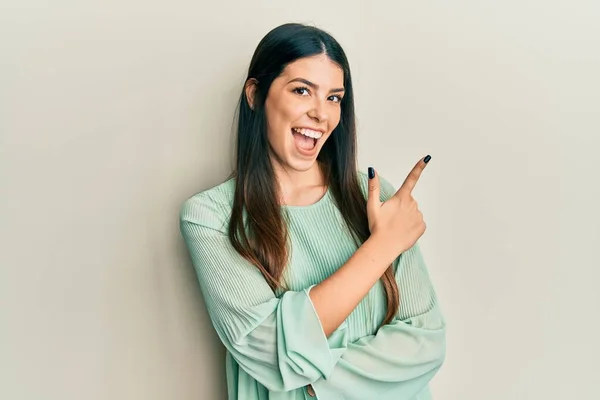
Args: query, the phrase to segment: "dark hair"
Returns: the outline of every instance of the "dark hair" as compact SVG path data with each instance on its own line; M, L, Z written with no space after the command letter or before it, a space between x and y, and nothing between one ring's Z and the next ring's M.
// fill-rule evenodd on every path
M317 159L321 166L338 208L358 246L370 236L366 208L366 200L361 190L358 179L356 151L357 145L353 91L349 63L341 46L330 34L315 27L292 23L288 23L271 30L259 43L252 58L246 81L252 80L256 85L251 109L244 88L240 97L237 116L236 164L232 176L237 179L229 228L229 238L235 250L259 269L273 290L282 286L282 275L288 260L287 228L278 199L278 191L274 170L270 160L264 104L271 84L282 72L287 65L301 58L323 54L343 69L345 94L341 104L341 115L340 122L322 148ZM390 266L381 278L387 297L387 313L383 324L390 322L398 310L399 296L392 266Z

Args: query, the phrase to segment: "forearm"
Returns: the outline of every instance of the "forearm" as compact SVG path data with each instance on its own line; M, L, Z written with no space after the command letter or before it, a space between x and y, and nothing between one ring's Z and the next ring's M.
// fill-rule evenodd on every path
M345 320L367 294L372 287L380 278L396 257L384 239L372 236L360 246L358 250L352 255L348 261L333 274L312 289L309 294L327 337L337 329L340 324Z
M441 366L445 357L446 342L445 344L446 324L419 247L415 245L410 249L403 252L399 259L396 274L396 278L403 301L396 317L392 322L381 327L376 334L366 336L353 343L349 344L328 379L320 379L312 384L319 397L328 398L343 398L348 400L369 398L386 399L412 398L416 393L420 393Z

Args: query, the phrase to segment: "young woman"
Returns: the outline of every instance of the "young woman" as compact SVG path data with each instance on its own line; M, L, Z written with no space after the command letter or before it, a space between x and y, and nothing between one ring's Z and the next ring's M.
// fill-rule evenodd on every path
M354 399L366 400L405 399L431 399L428 383L442 365L445 354L445 325L417 242L426 228L411 192L430 157L421 158L398 191L369 167L369 174L357 171L355 122L352 81L348 61L338 42L323 30L298 24L286 24L273 29L261 41L254 53L239 103L236 164L233 174L224 183L190 197L183 205L180 217L182 234L190 252L212 323L227 350L226 365L229 400Z

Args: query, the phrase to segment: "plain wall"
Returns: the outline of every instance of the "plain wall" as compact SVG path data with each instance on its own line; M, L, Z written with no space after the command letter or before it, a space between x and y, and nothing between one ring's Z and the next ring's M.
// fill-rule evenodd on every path
M232 169L232 116L250 58L259 40L273 27L288 21L312 23L331 32L345 47L353 69L359 125L360 169L373 165L391 182L398 186L415 162L426 153L434 156L415 193L429 228L420 241L449 324L447 362L431 384L437 400L600 399L600 322L600 256L600 171L596 155L600 149L600 6L597 1L411 2L308 1L136 2L129 0L94 5L74 2L12 1L0 4L0 209L0 398L21 400L138 399L226 399L222 348L211 326L178 228L178 211L184 199L223 180Z

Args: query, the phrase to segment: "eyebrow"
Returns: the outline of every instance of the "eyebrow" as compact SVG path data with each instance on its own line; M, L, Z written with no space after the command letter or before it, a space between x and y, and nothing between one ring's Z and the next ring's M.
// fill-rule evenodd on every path
M320 87L316 84L306 79L299 77L300 78L296 78L289 81L288 84L294 82L299 82L303 83L312 88L316 90ZM337 88L330 90L330 93L344 92L346 90L343 88Z

